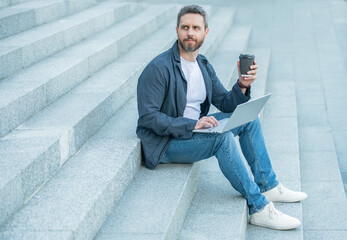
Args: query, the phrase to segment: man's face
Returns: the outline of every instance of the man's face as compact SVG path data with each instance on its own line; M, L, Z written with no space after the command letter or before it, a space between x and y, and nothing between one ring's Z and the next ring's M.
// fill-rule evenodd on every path
M203 43L206 37L209 30L208 28L205 29L204 21L203 20L203 16L199 14L188 13L188 14L183 15L180 20L179 26L176 29L178 40L178 42L181 48L185 51L189 52L193 52L199 49Z

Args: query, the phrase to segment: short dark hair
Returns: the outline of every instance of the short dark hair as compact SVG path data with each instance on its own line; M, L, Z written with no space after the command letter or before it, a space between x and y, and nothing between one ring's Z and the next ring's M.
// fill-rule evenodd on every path
M195 5L190 5L182 8L179 12L177 18L177 27L179 26L180 20L182 16L189 13L200 14L202 16L203 16L205 28L205 30L208 26L207 18L207 14L206 12L201 6Z

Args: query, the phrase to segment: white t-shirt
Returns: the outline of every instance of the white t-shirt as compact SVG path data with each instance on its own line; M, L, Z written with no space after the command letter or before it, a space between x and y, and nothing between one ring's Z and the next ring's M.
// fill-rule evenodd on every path
M198 64L197 61L193 62L186 61L184 58L180 57L181 59L181 66L185 77L187 81L187 103L184 112L183 116L191 119L198 120L200 116L201 111L200 104L204 102L206 98L206 89L205 84L202 73Z

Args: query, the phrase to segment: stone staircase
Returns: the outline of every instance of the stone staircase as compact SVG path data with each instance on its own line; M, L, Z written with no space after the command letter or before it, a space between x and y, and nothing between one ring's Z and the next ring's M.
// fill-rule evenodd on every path
M302 227L294 231L280 232L248 225L248 212L246 201L230 185L220 171L216 159L212 158L195 164L175 164L159 165L153 172L141 165L141 147L135 132L137 122L136 93L137 80L144 67L158 54L171 47L176 39L175 29L176 18L180 5L175 3L159 4L126 1L58 0L0 0L0 239L127 239L131 240L178 239L184 240L227 239L304 239L304 231ZM201 51L212 63L219 77L229 90L237 78L236 62L240 52L253 52L260 67L257 80L252 88L252 98L268 92L274 93L262 114L263 130L273 165L280 180L293 189L301 190L302 175L300 168L306 169L301 162L299 139L300 118L298 114L296 100L299 91L294 78L277 79L280 72L279 62L285 54L265 45L266 40L255 43L252 39L259 37L260 32L258 28L253 32L255 24L242 20L244 8L206 6L209 16L210 31ZM303 207L301 203L293 204L275 204L278 208L303 220ZM310 188L310 184L306 181L303 186ZM341 183L341 178L333 180ZM266 19L260 19L259 24Z

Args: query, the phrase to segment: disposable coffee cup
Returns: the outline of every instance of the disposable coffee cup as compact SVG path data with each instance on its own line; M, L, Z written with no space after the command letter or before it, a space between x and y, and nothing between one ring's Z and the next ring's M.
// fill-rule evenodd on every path
M255 56L250 54L240 54L239 58L240 60L240 64L241 76L244 77L248 77L253 76L248 74L246 73L251 70L250 67L250 66L254 64L254 60Z

